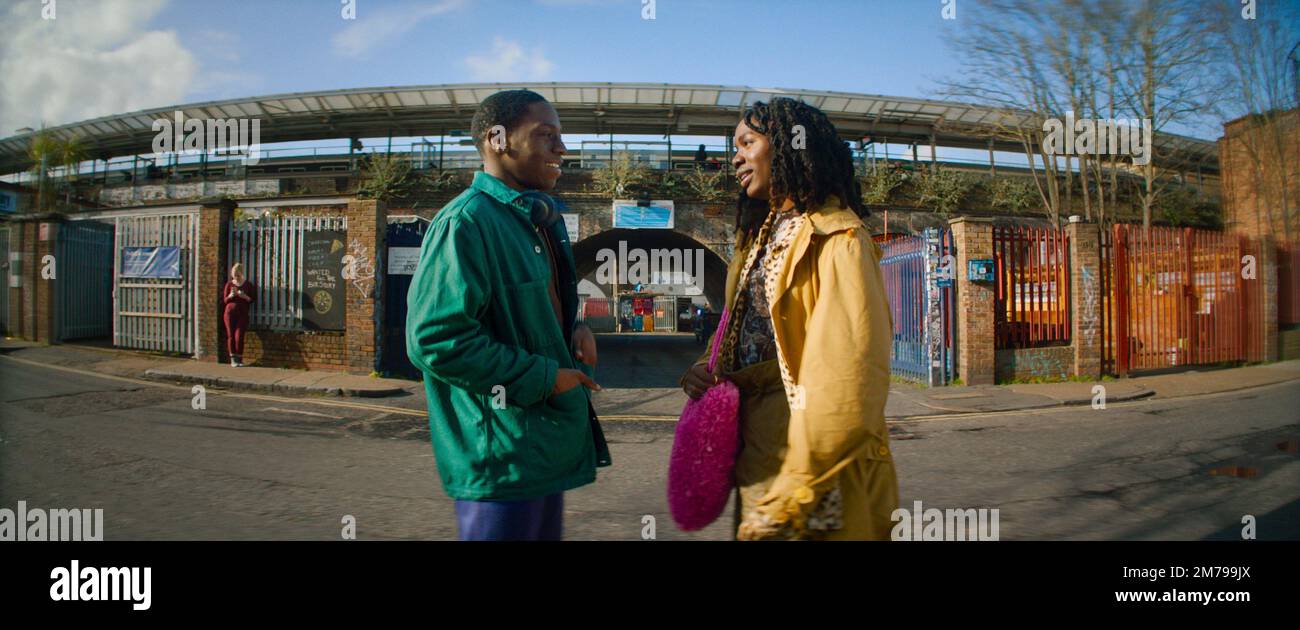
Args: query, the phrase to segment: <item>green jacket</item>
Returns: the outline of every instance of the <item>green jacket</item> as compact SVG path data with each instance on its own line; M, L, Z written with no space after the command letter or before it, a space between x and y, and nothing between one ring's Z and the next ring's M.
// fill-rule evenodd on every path
M470 187L437 213L423 241L418 264L409 290L406 341L408 357L424 374L433 449L443 486L452 498L464 500L515 500L537 498L594 482L596 467L610 465L609 455L586 387L580 386L552 398L558 368L581 369L591 377L593 370L571 356L570 344L578 303L575 263L563 220L549 227L559 259L558 290L565 322L556 322L547 286L549 270L545 247L531 222L529 201L494 177L480 170Z

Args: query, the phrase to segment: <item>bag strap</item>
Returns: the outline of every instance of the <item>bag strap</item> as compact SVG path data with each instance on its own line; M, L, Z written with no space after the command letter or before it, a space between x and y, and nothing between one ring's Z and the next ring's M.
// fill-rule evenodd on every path
M720 342L723 337L727 334L727 326L730 314L729 308L724 308L714 338L710 358L708 365L708 372L713 373L717 361Z

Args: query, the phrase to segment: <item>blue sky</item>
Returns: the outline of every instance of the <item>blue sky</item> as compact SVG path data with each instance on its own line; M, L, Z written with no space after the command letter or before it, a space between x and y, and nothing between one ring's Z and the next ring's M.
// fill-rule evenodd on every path
M937 98L938 82L959 72L960 55L947 45L976 3L959 0L654 0L654 20L643 19L645 0L0 0L0 138L21 128L63 124L111 114L211 100L330 89L473 82L588 81L718 84L856 92L896 96ZM1218 138L1218 125L1210 124L1191 133L1204 138ZM958 4L957 20L943 20L942 10L952 1ZM46 5L57 3L57 19L42 19ZM343 19L346 10L354 10L355 19Z
M951 71L951 60L941 43L954 22L941 20L939 0L825 0L818 2L784 2L777 0L655 0L655 20L642 20L642 0L468 0L458 1L356 0L356 20L343 20L341 0L234 0L218 3L195 0L176 0L153 19L154 27L175 29L184 41L193 41L201 63L238 76L193 88L189 98L203 100L263 93L356 87L505 80L614 81L736 84L923 96L933 90L933 78ZM237 49L239 63L221 59Z
M850 91L905 96L931 96L935 79L951 72L954 63L942 44L953 23L940 18L941 0L746 0L655 0L655 20L642 20L643 0L355 0L355 20L344 20L342 0L0 0L6 37L0 39L0 136L11 135L17 127L62 124L109 114L201 101L324 89L470 82L553 81L611 81L721 84ZM56 2L55 20L41 20L42 3Z

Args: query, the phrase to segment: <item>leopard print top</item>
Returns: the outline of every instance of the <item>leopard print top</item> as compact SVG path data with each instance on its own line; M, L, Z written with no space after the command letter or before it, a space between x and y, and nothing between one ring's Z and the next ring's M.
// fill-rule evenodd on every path
M738 290L719 354L724 363L725 371L734 371L764 360L777 359L788 402L793 406L796 400L796 389L786 358L780 353L771 325L770 312L785 256L806 217L801 213L772 211L761 227L739 276L746 284ZM842 528L842 496L837 479L819 499L807 520L807 532L794 532L789 523L777 527L753 508L766 489L749 488L750 496L742 488L742 522L738 534L741 539L795 539L820 537L820 532Z

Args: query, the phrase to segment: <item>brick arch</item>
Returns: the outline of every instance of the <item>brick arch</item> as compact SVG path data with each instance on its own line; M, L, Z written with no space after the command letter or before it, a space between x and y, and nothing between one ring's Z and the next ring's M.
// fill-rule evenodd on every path
M730 252L719 252L718 250L731 244L709 243L687 232L675 230L658 230L611 228L600 231L572 245L578 274L582 278L594 273L598 267L597 252L607 248L617 252L620 241L626 241L628 249L640 248L648 250L656 248L692 250L698 248L704 248L704 296L715 311L721 311L724 302L727 265Z

